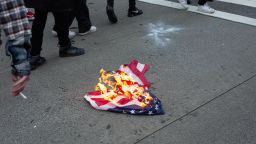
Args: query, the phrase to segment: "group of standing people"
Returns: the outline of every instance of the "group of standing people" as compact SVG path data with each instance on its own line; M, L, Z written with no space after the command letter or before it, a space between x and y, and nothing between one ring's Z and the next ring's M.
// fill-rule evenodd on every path
M85 54L84 49L73 46L70 40L70 37L75 36L74 32L68 30L75 18L77 20L78 24L79 35L84 35L96 31L96 27L92 25L89 16L89 11L85 0L0 0L0 26L4 31L7 38L6 49L6 54L12 58L12 81L13 79L12 94L15 96L19 94L24 89L29 78L30 72L42 65L47 61L41 54L43 41L44 29L46 24L48 12L50 12L54 15L55 24L51 32L58 37L59 57L68 57L77 56ZM111 23L116 23L118 19L114 11L114 0L107 0L106 10L108 18ZM129 0L128 17L132 17L144 13L136 7L136 0ZM31 14L27 16L28 13L27 8L34 8L34 15L32 25L32 29L28 18L32 18Z

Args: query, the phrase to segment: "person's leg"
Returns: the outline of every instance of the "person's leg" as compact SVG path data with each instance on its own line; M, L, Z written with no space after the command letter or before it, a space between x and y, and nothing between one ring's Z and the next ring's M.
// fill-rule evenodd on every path
M116 14L115 16L114 7L114 0L107 0L106 12L109 20L111 23L117 23L118 20Z
M198 3L198 5L205 5L207 1L208 0L199 0Z
M92 28L92 24L90 19L89 10L87 6L87 4L86 0L82 0L78 11L76 15L76 18L78 22L79 34L82 35L87 34L89 32L94 32L96 31L96 27L94 25Z
M143 14L143 11L137 8L136 5L136 0L129 0L129 6L128 13L128 17L132 17L137 16Z
M69 21L68 19L67 23L69 26L69 28L72 24L75 18L76 14L75 10L74 12L71 12L73 13L69 15ZM52 30L52 32L53 36L57 37L56 23L55 25L54 23L54 26ZM76 33L74 31L70 31L69 29L69 38L72 38L76 36Z
M69 31L68 33L69 29L69 20L71 13L69 12L53 12L53 14L55 21L55 30L56 30L59 42L58 44L61 46L66 46L71 44L70 39L68 37Z
M76 16L78 11L77 8L79 7L80 3L81 2L77 2L75 6L75 10L71 11L73 12L68 12L68 15L66 15L66 20L65 20L67 25L68 25L69 34L69 38L72 38L76 36L76 33L74 31L70 31L69 28L69 26L70 28ZM55 19L55 23L53 28L52 31L53 36L54 36L58 37L57 30L56 21L56 17Z
M12 74L18 76L29 75L30 73L30 66L29 61L30 57L31 43L30 41L31 37L30 29L31 29L29 22L26 16L26 9L23 2L12 0L8 0L6 1L0 1L0 41L1 39L1 33L2 29L5 35L6 44L5 45L5 49L6 55L10 57L12 62L11 67L12 65ZM17 8L15 12L13 12L13 8ZM1 47L1 42L0 45Z
M32 71L33 70L42 65L46 62L45 58L40 56L41 50L42 50L43 34L47 18L47 14L49 13L39 10L40 9L35 9L35 14L34 16L35 18L32 25L32 31L31 46L32 44L31 55L32 57L30 61L31 67Z
M76 56L84 54L84 50L80 48L73 47L71 44L69 37L68 38L69 32L69 24L68 22L70 17L69 17L71 13L69 12L53 12L54 17L55 21L56 29L58 37L59 43L58 42L60 50L59 51L59 56L61 57L65 57Z
M40 55L42 48L43 38L43 34L47 18L47 14L49 13L36 9L35 10L35 18L32 25L32 32L31 45L32 43L31 55L34 56Z
M107 5L111 7L114 7L114 0L107 0Z
M129 9L133 10L136 9L136 0L129 0Z
M199 7L198 5L198 11L204 13L209 13L210 14L215 12L216 11L207 4L207 0L199 0L198 3Z
M12 82L13 80L12 89L12 95L16 97L19 93L23 91L29 79L30 71L29 57L30 43L30 25L26 17L26 10L23 1L11 0L6 0L4 1L0 1L0 32L1 34L1 29L3 29L5 33L7 41L6 46L6 55L11 56L12 62Z

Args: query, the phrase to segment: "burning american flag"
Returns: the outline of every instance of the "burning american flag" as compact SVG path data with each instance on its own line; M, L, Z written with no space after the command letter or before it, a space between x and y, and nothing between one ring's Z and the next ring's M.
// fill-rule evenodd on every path
M95 91L87 93L84 97L95 109L104 110L115 112L131 114L140 115L155 115L164 114L162 106L161 101L148 90L150 84L147 80L144 75L149 68L147 64L141 64L137 60L133 60L128 64L121 65L119 69L115 71L106 71L101 68L99 82L95 87Z

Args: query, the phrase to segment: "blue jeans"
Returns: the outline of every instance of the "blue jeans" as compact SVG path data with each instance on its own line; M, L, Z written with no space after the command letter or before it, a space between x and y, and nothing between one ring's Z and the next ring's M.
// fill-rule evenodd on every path
M25 75L29 75L31 70L29 61L30 59L30 53L29 51L31 47L30 40L30 35L26 36L21 36L14 40L7 40L6 47L5 45L6 51L6 55L11 57L12 61L12 65L11 63L12 69L12 73L15 75L23 76Z

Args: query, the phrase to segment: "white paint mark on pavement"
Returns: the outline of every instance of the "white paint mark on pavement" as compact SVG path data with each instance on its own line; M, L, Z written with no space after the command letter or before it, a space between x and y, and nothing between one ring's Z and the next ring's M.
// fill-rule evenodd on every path
M181 30L181 28L175 27L168 25L166 25L162 23L152 24L154 23L149 23L147 27L148 31L148 34L145 36L151 38L157 46L161 46L162 47L167 45L171 40L171 39L166 37L168 33L173 33L177 32Z
M256 26L256 19L244 16L234 14L220 11L216 10L214 14L210 14L202 13L198 11L197 10L197 6L192 6L190 5L188 9L188 11L201 14L206 15L223 19L231 21L236 22L253 26ZM179 9L183 9L179 3L163 0L138 0L142 2L154 4L163 6L168 7Z

